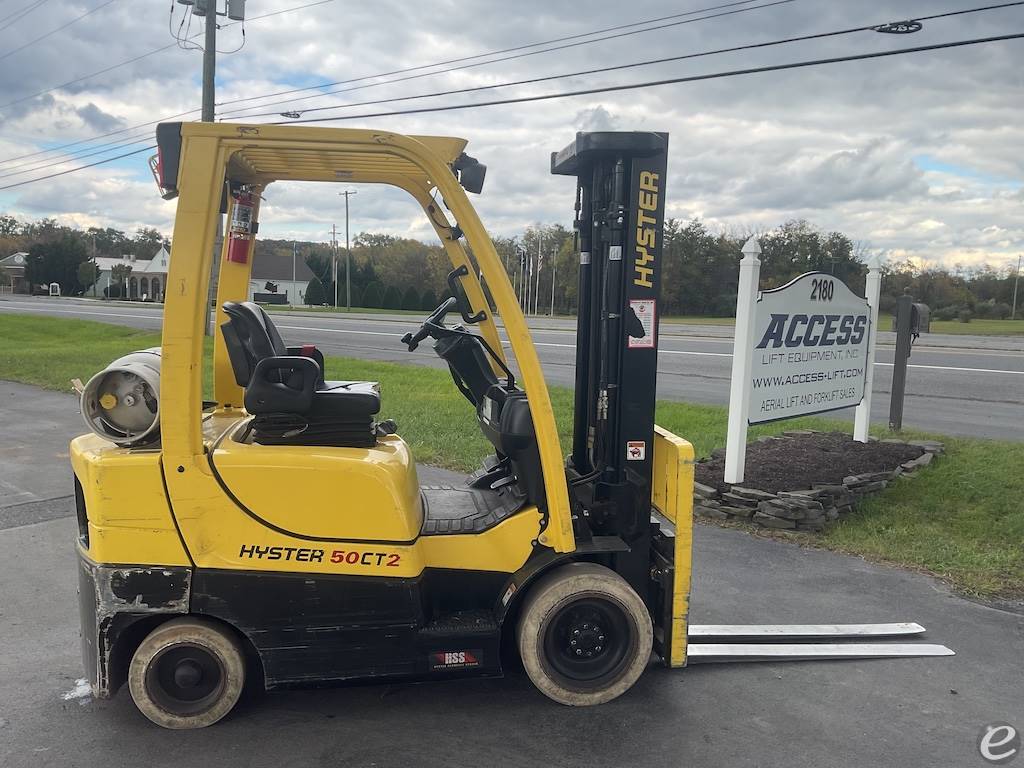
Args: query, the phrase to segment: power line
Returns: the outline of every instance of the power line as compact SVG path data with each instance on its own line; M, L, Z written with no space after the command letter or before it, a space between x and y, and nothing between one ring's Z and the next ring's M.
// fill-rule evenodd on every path
M10 21L7 25L0 29L1 32L13 26L18 21L32 12L49 0L35 0L26 6L0 19L0 23Z
M12 50L6 52L0 55L0 61L34 44L63 30L84 18L115 2L117 0L106 0L106 1L57 28L38 37Z
M734 9L695 18L689 18L639 30L632 30L583 41L572 42L535 51L528 51L479 62L470 63L431 72L418 73L381 82L361 85L325 92L317 96L302 97L298 100L318 98L334 94L360 90L469 69L581 46L698 22L795 2L795 0L773 0L760 5ZM295 98L276 102L270 102L245 108L243 110L263 108L280 104L295 103ZM235 112L224 116L229 117L246 117L242 112ZM703 10L692 13L706 12Z
M89 79L98 76L177 46L178 42L173 42L167 45L157 48L105 68L34 93L2 104L0 108L5 108ZM247 23L332 2L336 0L317 0L302 5L248 18ZM239 22L230 22L221 26L222 29L232 26ZM202 35L201 31L192 37Z
M648 88L658 86L712 80L737 76L886 57L1023 38L1024 32L1005 35L970 39L922 46L820 59L810 60L690 76L537 95L473 103L446 105L390 112L366 113L354 115L272 122L276 125L285 124L329 122L469 109L484 107L533 102L579 96Z
M182 117L200 111L199 107L184 112L162 118L156 121L151 121L126 128L118 129L86 139L71 142L47 149L5 159L0 161L0 166L15 161L61 151L66 148L89 143L95 140L133 131L137 129L146 127L178 117ZM111 146L120 142L124 139L117 140L96 146ZM29 163L20 163L14 167L21 167ZM75 151L85 151L94 147Z
M667 85L703 81L775 71L779 71L887 57L1024 38L1024 32L1005 35L968 39L928 45L828 58L801 61L692 76L538 95L470 104L447 105L420 109L337 117L305 119L297 122L304 123L315 123L388 116L471 109L500 105L534 102L579 96L639 89ZM1 191L61 176L114 161L157 148L154 144L141 149L79 167L69 169L45 176L0 187Z
M471 57L463 57L460 59L453 59L446 62L437 62L410 68L361 77L350 80L340 81L332 84L339 84L351 82L356 82L368 79L387 76L393 74L435 67L447 63L460 61L494 55L523 48L537 47L541 45L600 34L607 31L613 31L656 22L666 19L692 15L709 11L741 5L747 5L756 0L740 0L740 2L732 2L672 15L635 23L606 28L547 41L509 48L476 55ZM173 115L164 117L158 120L136 125L131 127L108 132L91 138L68 143L52 148L9 158L0 160L0 165L14 161L60 151L67 148L88 143L100 138L104 138L130 132L136 129L150 126L171 119L191 114L198 111L198 109L195 109ZM22 98L4 105L0 105L0 107L5 107L63 87L111 70L172 47L178 44L177 42L163 47L100 71L54 87L45 91L42 91L32 96ZM261 16L253 17L250 21L257 19L273 16L288 12L292 10L298 10L333 1L331 0L319 0L319 2L315 2L295 8L287 9L269 13ZM236 101L244 101L256 99L269 98L277 94L272 93L252 97ZM658 30L663 27L653 27L645 30L639 30L635 33ZM255 105L250 109L256 109L261 107L268 106L268 104ZM233 101L226 101L222 105L233 103ZM792 2L795 0L780 0L783 2ZM589 42L600 42L602 39L597 39ZM441 74L440 71L429 74ZM484 64L494 62L482 62ZM289 93L287 91L278 93ZM494 60L501 61L505 59Z
M140 138L124 143L116 144L108 148L100 149L83 154L77 154L72 158L68 158L65 160L56 159L43 162L42 164L18 170L12 170L6 173L0 174L0 179L17 176L51 167L59 163L66 162L72 159L79 160L98 155L107 154L111 152L141 143L144 141L150 141L151 137L147 136L146 138Z
M507 48L410 67L340 81L326 82L315 85L220 102L217 106L225 106L231 104L325 88L371 79L405 73L467 61L488 56L492 56L519 50L572 40L613 31L649 24L727 7L749 4L757 0L741 0L707 8L689 11L627 24L619 25L533 43L525 44Z
M0 187L0 191L22 186L28 184L50 179L65 175L118 160L150 150L156 149L156 145L151 145L144 148L82 166L77 167L54 173L49 175L12 184Z
M300 114L347 108L477 92L595 74L716 55L776 46L875 30L884 25L873 24L839 30L805 35L770 41L736 46L624 64L532 78L515 81L382 99L328 106L308 108L295 111ZM1024 0L995 5L954 11L916 18L915 22L927 21L1002 8L1024 5ZM248 114L246 118L277 116L279 112Z

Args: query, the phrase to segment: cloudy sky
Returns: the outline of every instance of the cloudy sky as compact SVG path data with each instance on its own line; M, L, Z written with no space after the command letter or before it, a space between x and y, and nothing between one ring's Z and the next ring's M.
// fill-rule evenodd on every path
M490 167L478 208L493 235L512 235L537 222L572 222L573 181L549 175L549 154L571 141L576 130L657 130L671 133L668 215L682 219L699 216L716 228L765 230L795 216L841 232L892 259L912 258L929 264L1008 266L1024 248L1024 40L536 103L350 121L338 125L467 137L470 152ZM218 118L257 122L283 119L257 115L486 85L876 24L989 4L993 0L790 0L759 0L648 24L636 23L725 5L726 0L650 0L573 2L445 0L422 2L332 0L301 9L312 0L249 0L243 48L240 23L221 29L218 47ZM151 144L152 125L45 154L27 155L196 109L200 101L201 51L179 48L175 34L197 35L200 20L188 22L184 6L163 0L0 0L0 187L110 157ZM677 77L1024 31L1024 5L926 22L921 33L889 36L871 31L464 95L305 113L317 117L492 99ZM56 178L0 191L0 210L25 218L48 216L79 226L156 227L170 234L175 206L159 198L142 154ZM344 221L337 185L279 184L269 188L260 231L268 237L328 240L331 223ZM367 230L433 238L418 209L401 195L372 187L352 199L352 232ZM567 37L580 45L549 52L542 46L461 62L475 65L441 74L436 67L381 78L382 73ZM256 99L250 97L355 78L357 83ZM586 34L627 23L635 34L593 41L617 33ZM93 8L95 12L52 34L48 34ZM491 63L481 63L527 52L532 55Z

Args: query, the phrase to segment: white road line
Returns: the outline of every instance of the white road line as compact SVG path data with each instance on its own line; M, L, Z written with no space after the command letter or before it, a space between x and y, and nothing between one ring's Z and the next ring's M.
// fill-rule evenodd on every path
M1024 371L1019 371L992 369L984 369L913 364L909 364L908 367L919 369L998 374L1024 375ZM278 325L281 329L318 332L389 336L398 337L394 332L380 332L345 329L334 329L299 326ZM719 357L732 358L732 353L718 353L680 350L667 350L661 349L658 354L672 354L677 355ZM561 344L546 342L534 342L534 346L541 347L551 347L569 349L575 349L575 345ZM876 366L892 367L894 363L876 362ZM503 339L503 344L508 347L508 341Z
M908 364L908 368L928 370L1024 376L1024 371L913 364ZM84 314L96 316L153 319L151 315L102 312L91 312L83 310L63 310L52 308L38 308L25 306L26 310L47 313ZM315 327L279 325L281 329L319 332L397 337L397 333ZM732 353L719 353L660 349L659 354L731 358ZM534 346L575 349L575 345L546 342L534 342ZM875 366L892 367L894 363L876 362ZM978 354L986 355L984 351Z
M56 313L80 315L84 314L88 315L104 317L134 318L143 319L154 319L162 322L162 317L156 317L152 314L135 314L104 312L93 312L85 310L65 310L53 308L40 308L22 305L22 308L26 311L45 313L45 314ZM2 310L4 305L0 303L0 310Z

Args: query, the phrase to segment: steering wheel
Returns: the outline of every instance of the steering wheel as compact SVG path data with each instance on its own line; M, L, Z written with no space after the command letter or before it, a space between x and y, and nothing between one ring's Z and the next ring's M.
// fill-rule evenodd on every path
M410 332L405 334L401 339L402 343L407 345L409 351L414 351L418 346L420 342L429 337L436 339L448 336L456 335L459 333L444 326L444 320L447 314L458 306L458 299L452 296L439 305L425 320L418 331L414 333Z

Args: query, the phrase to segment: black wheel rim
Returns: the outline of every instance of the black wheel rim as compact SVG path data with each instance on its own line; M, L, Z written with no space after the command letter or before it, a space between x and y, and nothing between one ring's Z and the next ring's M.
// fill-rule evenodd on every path
M616 678L627 665L635 650L637 633L633 622L624 608L618 602L602 596L586 596L575 599L558 609L547 623L543 636L544 657L552 673L569 687L580 690L601 688Z
M168 647L155 656L148 667L146 678L147 692L156 704L169 713L182 716L195 715L208 710L219 698L224 690L225 670L219 658L203 646L182 643Z

